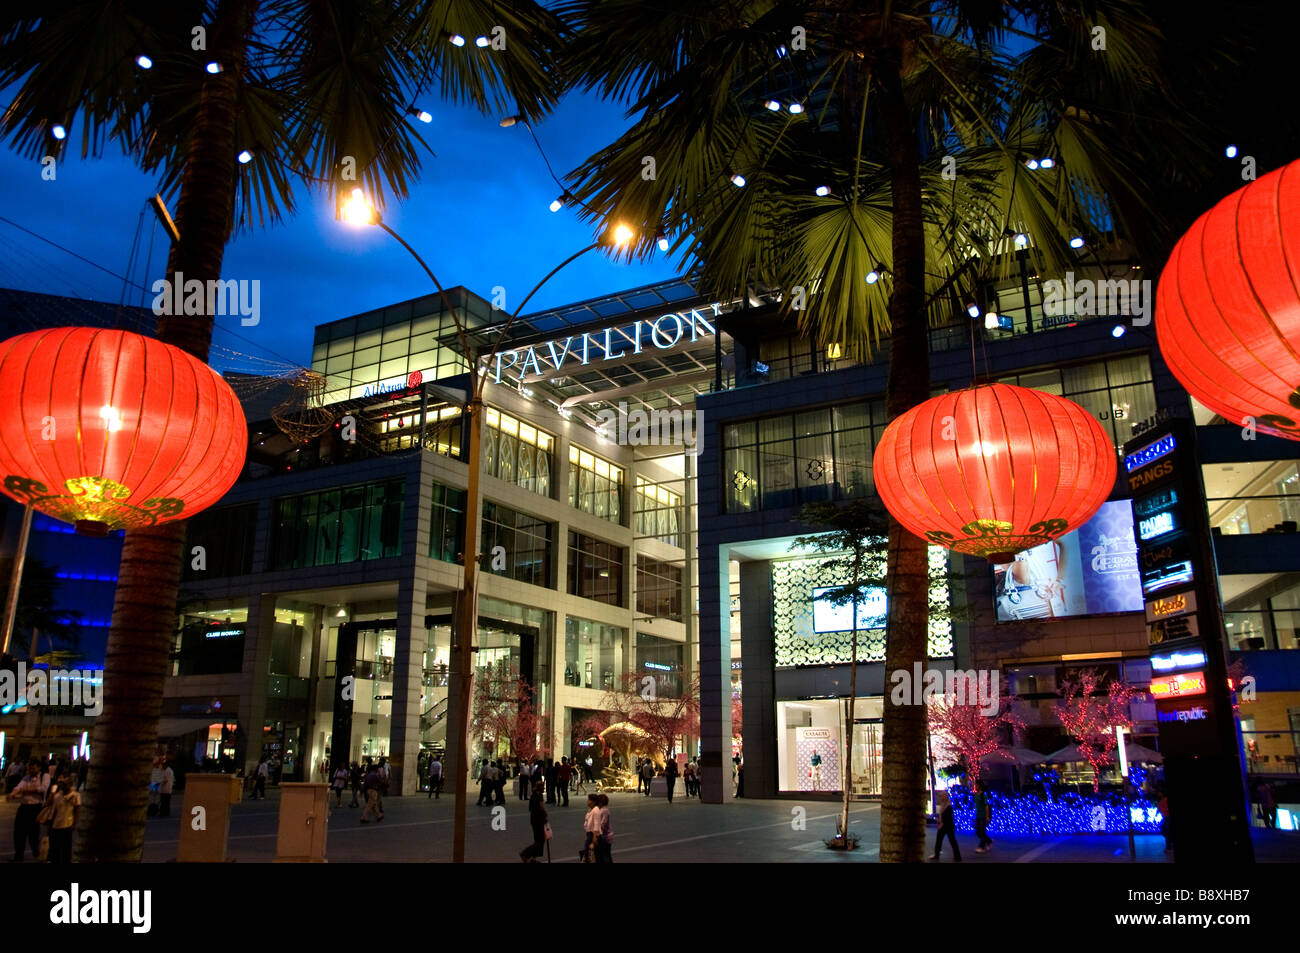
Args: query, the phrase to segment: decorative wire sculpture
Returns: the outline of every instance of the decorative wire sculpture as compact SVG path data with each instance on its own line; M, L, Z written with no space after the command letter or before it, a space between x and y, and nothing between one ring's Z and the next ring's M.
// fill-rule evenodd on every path
M319 372L301 369L290 377L291 393L287 399L273 408L271 414L272 420L281 431L297 443L304 443L321 435L334 424L334 414L324 406L325 376Z

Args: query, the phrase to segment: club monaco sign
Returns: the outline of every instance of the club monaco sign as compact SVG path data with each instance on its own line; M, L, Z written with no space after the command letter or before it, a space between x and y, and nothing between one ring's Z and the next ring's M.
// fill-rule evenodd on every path
M584 366L641 354L648 350L669 350L683 343L694 343L700 338L717 334L712 320L724 313L724 303L716 302L703 308L665 314L653 319L642 319L628 325L574 335L514 350L502 351L495 356L495 365L491 372L495 383L501 383L504 375L511 381L541 378L560 371L567 365Z

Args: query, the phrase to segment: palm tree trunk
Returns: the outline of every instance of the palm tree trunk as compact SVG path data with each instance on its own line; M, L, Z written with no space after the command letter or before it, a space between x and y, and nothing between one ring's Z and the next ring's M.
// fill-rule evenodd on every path
M95 724L85 803L80 815L77 854L78 861L138 862L142 857L150 778L173 639L186 524L176 521L127 533L123 549L105 663L102 712ZM258 0L222 0L208 35L208 50L223 63L223 71L206 79L194 126L175 217L181 238L169 251L166 279L219 280L225 247L232 230L236 189L236 103L238 78L243 71L246 42ZM162 316L158 338L206 361L213 327L212 314Z
M924 295L925 258L918 137L904 99L898 58L875 73L879 88L878 101L891 176L893 212L892 222L893 288L889 304L892 332L886 412L891 420L928 398L930 382ZM925 815L926 712L923 704L913 704L909 696L902 705L885 704L883 715L884 736L880 860L884 862L920 862L924 859ZM925 542L907 531L891 516L889 523L888 576L889 608L886 653L886 680L895 671L913 672L913 664L925 662L927 651L928 595L927 550Z

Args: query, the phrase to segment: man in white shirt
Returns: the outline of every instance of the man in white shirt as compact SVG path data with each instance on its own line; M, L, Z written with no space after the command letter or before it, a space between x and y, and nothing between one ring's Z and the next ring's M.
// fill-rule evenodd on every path
M429 797L434 798L440 797L440 791L442 783L442 777L443 767L439 758L435 756L429 765L428 771L429 787Z
M164 764L163 773L160 789L160 798L159 817L170 817L170 806L175 780L175 774L169 761Z
M27 773L9 794L7 798L20 800L14 823L14 862L23 862L25 854L25 844L30 844L34 860L39 858L40 826L37 819L45 799L46 787L42 782L39 763L33 759L28 765Z

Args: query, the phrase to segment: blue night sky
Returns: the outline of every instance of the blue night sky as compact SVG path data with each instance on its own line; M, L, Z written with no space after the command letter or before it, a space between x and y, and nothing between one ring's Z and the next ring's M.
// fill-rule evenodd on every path
M524 125L501 129L498 118L428 100L419 104L435 115L432 123L419 129L438 157L424 156L422 174L405 203L389 202L384 219L423 256L445 287L462 285L487 298L497 284L506 288L506 308L512 311L538 280L563 259L591 242L595 232L566 207L553 214L547 206L560 192ZM324 193L298 189L298 213L281 225L237 234L226 250L224 278L261 279L261 323L242 328L237 318L219 318L211 362L220 369L252 370L256 367L229 352L309 366L314 325L435 291L421 268L395 241L378 229L357 229L337 221ZM140 213L157 184L113 150L100 159L80 160L80 129L72 127L55 182L42 181L40 164L0 148L0 174L7 187L1 215L119 274L125 273ZM118 302L123 282L0 222L0 286ZM575 93L535 129L557 174L562 176L630 125L620 106ZM639 264L615 263L594 250L560 272L527 305L530 312L673 277L678 271L664 254ZM158 228L150 267L138 261L131 276L146 287L163 275L166 235ZM147 211L139 251L143 260L156 219ZM149 305L153 297L133 288L128 303Z

